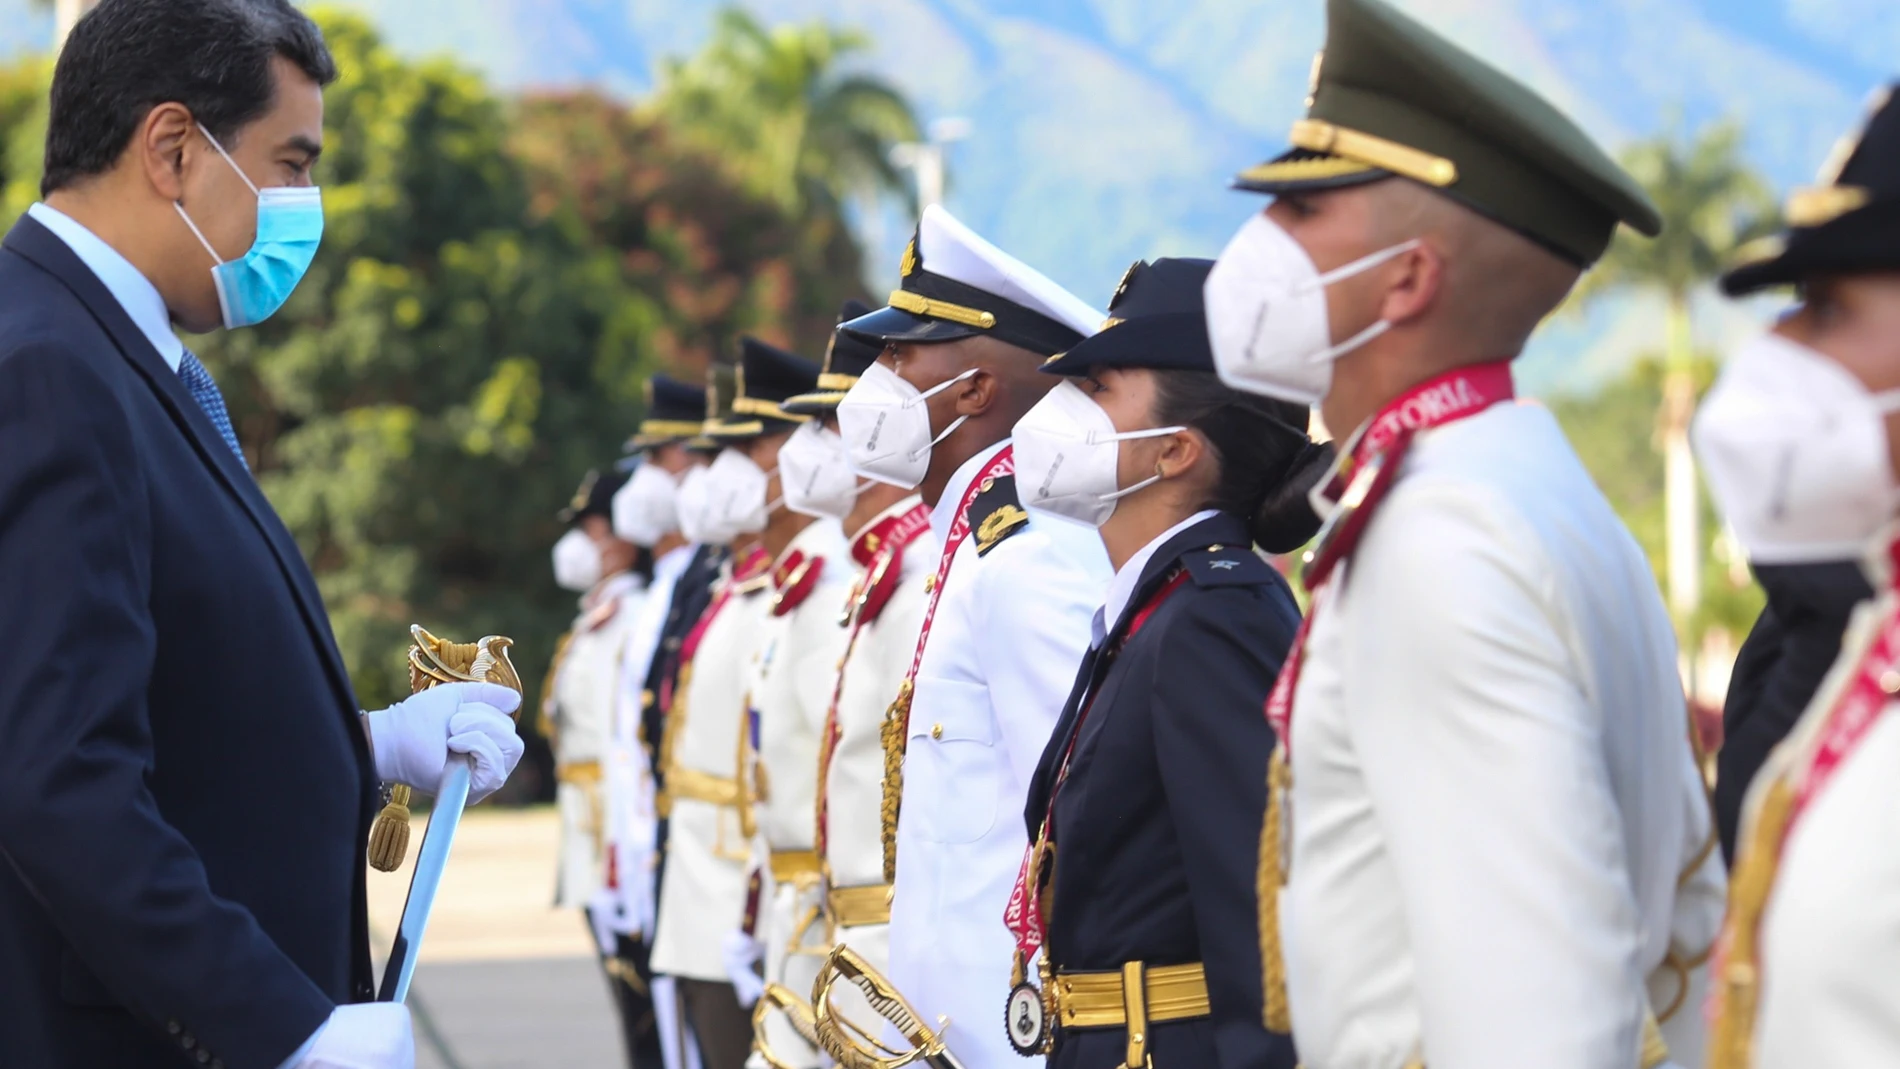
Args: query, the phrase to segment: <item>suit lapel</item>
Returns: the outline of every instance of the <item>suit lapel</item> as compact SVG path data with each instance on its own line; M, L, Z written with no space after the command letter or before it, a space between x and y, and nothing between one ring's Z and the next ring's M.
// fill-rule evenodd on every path
M145 380L201 458L242 505L274 553L322 656L344 708L353 709L355 699L319 594L299 550L252 477L242 466L185 386L107 288L62 240L29 216L22 216L4 238L4 245L65 284L112 339L122 355Z

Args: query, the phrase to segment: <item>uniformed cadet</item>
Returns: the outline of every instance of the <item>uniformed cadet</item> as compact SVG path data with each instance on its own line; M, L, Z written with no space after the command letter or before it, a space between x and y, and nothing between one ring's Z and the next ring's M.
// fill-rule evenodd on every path
M788 442L779 459L789 507L842 520L855 572L849 595L836 609L846 644L832 685L818 763L815 846L824 892L822 904L828 945L845 944L876 969L888 971L891 886L885 875L881 823L884 770L882 724L915 650L927 598L925 584L939 562L939 541L929 527L929 510L916 492L860 478L851 473L836 418L837 404L878 357L881 348L838 330L833 337L816 391L786 400L785 409L815 417ZM866 304L850 300L841 313L840 324L872 311ZM859 1000L843 1007L854 1020L873 1021L873 1012Z
M1694 438L1715 496L1752 560L1791 563L1835 559L1858 550L1877 596L1854 612L1835 664L1792 732L1756 777L1745 811L1725 931L1714 974L1718 1010L1711 1039L1710 1069L1833 1069L1900 1064L1900 913L1894 908L1900 877L1900 725L1894 698L1900 694L1900 551L1895 516L1900 480L1900 166L1900 100L1889 89L1878 96L1862 135L1844 140L1815 185L1795 191L1785 209L1790 229L1774 251L1725 275L1722 288L1736 297L1780 284L1799 286L1797 307L1732 356L1697 418Z
M1116 575L1093 621L1091 646L1029 790L1025 820L1033 851L1006 919L1017 939L1023 981L1003 1028L1020 1053L1050 1052L1049 1064L1074 1069L1156 1065L1235 1069L1294 1069L1292 1043L1262 1027L1256 877L1272 732L1260 713L1301 619L1287 581L1253 549L1286 554L1306 544L1320 524L1306 497L1334 454L1307 437L1308 408L1238 392L1216 378L1201 292L1212 261L1166 259L1134 265L1118 289L1104 329L1043 366L1042 372L1069 376L1014 427L1017 474L1027 508L1097 527ZM1040 946L1039 984L1027 969Z
M646 601L651 554L616 535L611 518L613 497L628 481L622 473L589 471L561 518L596 552L598 577L582 594L577 618L559 643L540 712L556 759L556 803L562 825L555 885L556 908L578 909L596 938L604 972L628 1041L650 1031L653 1015L645 984L629 985L613 929L620 911L609 887L617 878L609 861L609 825L614 822L609 778L622 655L628 634Z
M769 611L770 560L757 535L764 522L749 505L746 449L754 438L730 438L711 466L691 470L681 484L679 507L683 530L692 541L727 545L732 549L716 592L681 644L676 684L661 696L668 704L659 757L664 768L660 809L667 825L656 935L651 957L653 971L674 977L705 1069L739 1069L751 1047L750 1018L733 991L724 963L723 942L744 911L750 846L741 817L743 799L738 774L749 659L756 648ZM733 368L710 370L707 430L727 425L733 416L736 376ZM758 434L786 432L790 425L760 420Z
M672 979L652 977L647 956L654 932L658 838L657 787L650 759L658 738L644 731L645 684L674 612L679 579L697 550L680 535L677 512L677 480L701 461L689 444L701 434L705 402L704 389L657 374L646 383L645 417L627 445L636 468L613 498L613 525L616 536L645 550L653 560L646 596L625 632L604 778L607 820L604 885L590 908L603 953L612 956L609 968L621 1014L625 1048L634 1069L654 1069L665 1062L668 1048L678 1064L677 1012Z
M1261 895L1268 1023L1290 1025L1308 1069L1561 1065L1614 1069L1702 1059L1705 957L1720 919L1723 877L1703 782L1691 750L1674 638L1649 565L1542 406L1514 403L1510 359L1607 245L1619 222L1653 235L1660 222L1644 191L1572 123L1538 97L1377 0L1331 0L1326 46L1292 152L1240 175L1241 188L1278 195L1224 250L1205 288L1211 341L1222 378L1250 390L1320 407L1326 426L1345 434L1340 475L1323 492L1330 521L1303 576L1315 593L1305 630L1268 703L1281 742L1271 772L1276 809L1263 836L1262 877L1280 893Z
M928 1023L948 1018L947 1043L969 1069L1018 1064L996 1024L1009 994L1010 938L998 921L1026 847L1017 812L1086 645L1089 621L1110 575L1099 539L1087 527L1028 517L1017 497L1009 429L1053 384L1036 366L1099 328L1103 315L933 206L927 209L900 265L901 284L885 308L843 325L846 332L884 351L839 403L841 430L853 468L861 475L920 492L943 544L923 627L886 726L885 873L895 879L891 927L891 979Z
M638 547L615 536L611 521L612 498L627 478L618 472L589 471L561 517L597 559L591 569L573 574L592 578L580 597L578 617L559 643L560 653L551 672L541 713L556 760L557 800L562 829L555 897L557 908L585 909L601 883L605 816L603 768L612 717L619 660L627 628L645 597L645 576L635 566L644 562Z
M812 843L818 745L843 636L835 624L836 606L847 590L846 546L839 522L788 509L782 485L780 451L810 417L788 413L781 403L818 387L819 364L753 339L745 339L732 419L709 430L716 440L745 440L747 504L762 521L762 545L770 563L769 600L751 661L739 778L746 808L741 811L747 835L757 834L753 871L757 907L729 919L727 967L742 1003L755 1002L761 982L786 985L802 999L810 989L824 945L818 907L818 868ZM768 1016L756 1026L781 1069L816 1067L819 1054L780 1016ZM763 977L752 971L762 956ZM728 463L739 454L727 453L718 463Z

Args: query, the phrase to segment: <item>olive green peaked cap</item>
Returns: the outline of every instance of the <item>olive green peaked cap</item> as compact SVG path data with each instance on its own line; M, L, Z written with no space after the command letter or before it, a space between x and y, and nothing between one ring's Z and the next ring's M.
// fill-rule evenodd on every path
M1532 91L1379 0L1329 0L1326 49L1316 58L1306 117L1295 122L1290 137L1294 150L1238 175L1235 187L1267 194L1333 188L1398 176L1416 181L1532 239L1569 260L1586 265L1602 256L1619 221L1650 237L1660 232L1661 217L1641 187L1573 122Z

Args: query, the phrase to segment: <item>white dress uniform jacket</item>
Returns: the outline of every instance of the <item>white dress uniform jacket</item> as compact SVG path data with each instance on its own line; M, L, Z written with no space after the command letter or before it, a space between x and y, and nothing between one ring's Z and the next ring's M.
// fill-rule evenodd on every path
M884 766L881 725L913 658L928 596L924 585L939 565L941 540L927 530L903 549L897 586L876 616L862 625L841 671L837 718L839 735L828 766L826 852L823 862L832 889L877 888L888 894L884 876L881 814ZM889 921L855 925L848 914L839 918L835 941L849 946L873 966L889 974ZM911 496L871 522L873 527L890 515L901 515L919 504L920 499ZM847 1010L853 1020L868 1020L868 1015Z
M627 634L646 597L645 580L636 574L624 572L605 578L585 596L552 684L548 713L555 749L558 806L562 831L556 885L556 905L561 908L582 908L602 885L607 816L604 770L619 687L619 668Z
M644 601L626 629L605 773L608 849L614 854L620 917L627 933L651 942L656 909L652 873L656 864L657 794L651 773L649 752L659 741L645 739L641 722L642 690L659 643L679 576L691 559L695 547L688 545L673 549L656 560Z
M1754 1069L1832 1069L1900 1065L1900 875L1900 707L1890 702L1800 815L1788 833L1762 922L1760 1002L1756 1020ZM1856 609L1839 658L1805 715L1754 781L1749 807L1752 812L1772 779L1791 774L1798 784L1811 766L1842 691L1858 668L1863 651L1900 608L1884 573L1876 581L1883 594ZM1884 558L1871 570L1888 571Z
M768 576L762 572L752 580L726 580L733 589L704 631L691 663L682 667L681 694L669 714L670 751L665 785L670 801L669 838L651 964L656 973L720 983L728 982L722 950L725 937L739 925L744 911L751 846L740 825L738 779L741 731L747 717L746 689L769 610Z
M1113 574L1096 530L1040 515L981 554L974 534L958 548L939 600L913 695L897 839L897 866L890 932L891 980L933 1026L941 1015L951 1021L944 1040L969 1069L1015 1069L1022 1064L999 1025L1009 989L1013 939L1001 919L1026 847L1022 814L1026 791L1090 639L1090 621ZM959 467L932 513L932 528L943 536L970 482L1007 443L999 443Z
M1280 902L1292 1031L1308 1069L1524 1069L1630 1069L1637 1064L1646 1001L1657 1012L1677 1065L1701 1065L1705 965L1693 969L1686 993L1664 957L1700 958L1718 933L1725 883L1704 788L1690 751L1674 641L1649 565L1570 450L1554 418L1540 406L1507 403L1416 437L1396 483L1344 569L1322 590L1293 706L1290 872Z
M764 980L784 984L802 998L808 998L827 944L819 910L818 868L813 846L818 750L845 636L836 616L850 586L850 559L839 522L822 518L803 528L773 564L773 585L751 699L758 718L757 821L763 849L769 860L764 872L768 896L761 907L756 934L763 947ZM781 1014L766 1019L770 1048L790 1065L817 1066L820 1054L798 1036Z

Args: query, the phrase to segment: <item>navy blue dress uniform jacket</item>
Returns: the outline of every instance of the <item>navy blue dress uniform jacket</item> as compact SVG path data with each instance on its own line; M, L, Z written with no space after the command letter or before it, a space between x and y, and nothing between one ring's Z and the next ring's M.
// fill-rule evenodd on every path
M1045 952L1058 972L1116 971L1132 960L1154 967L1203 962L1212 1006L1211 1017L1152 1025L1148 1045L1154 1069L1294 1069L1292 1042L1264 1029L1256 896L1258 849L1266 805L1267 766L1274 740L1263 706L1300 623L1298 605L1283 578L1255 554L1244 522L1223 512L1192 526L1159 547L1147 564L1134 596L1102 646L1089 653L1030 787L1025 814L1033 842L1080 711L1087 710L1054 811L1055 862ZM1059 1030L1049 1064L1064 1069L1117 1069L1127 1052L1124 1028ZM1189 576L1122 646L1130 622L1180 568Z
M0 1064L38 1069L132 1069L193 1066L273 1069L322 1025L335 1003L371 997L363 859L375 781L351 688L314 582L289 532L178 378L101 282L64 243L34 220L23 217L0 247L0 764Z

